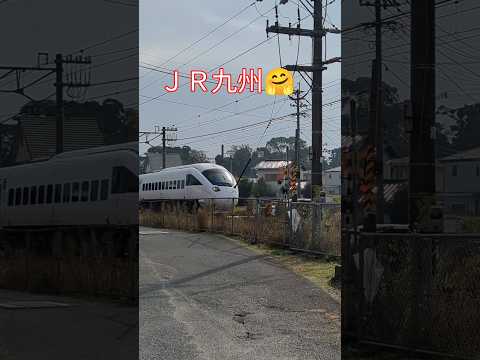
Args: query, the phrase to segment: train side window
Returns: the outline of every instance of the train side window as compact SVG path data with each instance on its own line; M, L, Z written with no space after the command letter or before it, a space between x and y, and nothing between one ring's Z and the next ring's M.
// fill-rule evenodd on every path
M15 205L17 206L21 204L21 188L16 188L15 193Z
M165 190L165 182L162 181L161 184L161 190Z
M105 179L101 181L100 198L100 200L107 200L108 198L108 192L109 184L108 179Z
M194 176L190 174L187 175L186 184L188 186L192 186L201 185L200 181Z
M81 201L84 201L82 202L88 201L89 189L89 182L87 181L83 181L81 187Z
M53 187L52 183L51 185L50 183L48 186L47 184L46 199L46 203L48 204L52 203Z
M172 183L172 189L175 190L176 188L176 181L175 179Z
M36 204L37 197L37 188L36 186L32 186L30 189L30 200L31 204Z
M142 191L145 191L145 184L142 184Z
M54 198L54 202L56 203L60 203L62 199L61 195L62 185L60 184L55 184Z
M70 187L70 183L65 183L63 186L63 203L69 203L70 201L70 193L71 189Z
M181 180L181 188L184 189L185 187L185 180Z
M151 189L151 183L148 183L148 191L152 190Z
M40 185L38 189L38 204L42 204L44 203L45 195L45 187L44 185Z
M154 190L157 191L158 189L158 184L156 181L154 184Z
M24 187L23 190L23 205L27 205L29 200L29 189L28 187Z
M97 201L98 198L99 182L98 180L94 180L93 182L92 180L91 186L90 201Z
M79 200L79 188L80 186L78 182L74 182L72 185L72 194L71 201L74 202L78 202Z
M8 206L13 206L14 202L14 189L12 188L9 189L8 198Z
M171 190L172 188L172 181L168 181L168 189Z

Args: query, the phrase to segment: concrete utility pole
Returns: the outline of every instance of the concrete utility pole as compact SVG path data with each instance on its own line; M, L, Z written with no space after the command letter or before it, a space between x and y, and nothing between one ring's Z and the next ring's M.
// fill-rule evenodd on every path
M167 138L167 132L174 132L178 131L178 129L173 127L162 127L161 131L162 141L162 169L165 169L166 167L166 142L170 140L168 139Z
M63 59L61 54L57 54L55 59L56 71L56 81L55 85L56 89L56 106L57 110L56 121L56 153L58 154L63 152L64 146L63 136L64 134L64 112L63 89Z
M360 0L360 6L367 6L375 8L375 22L366 25L375 27L375 58L372 62L372 73L370 97L370 118L369 135L370 143L375 145L375 184L377 188L376 199L372 209L368 210L368 224L373 228L369 230L374 232L377 224L384 224L384 171L383 166L384 144L384 129L383 106L383 96L382 71L383 67L382 52L382 32L383 28L382 13L382 8L394 7L398 7L395 1L385 0L376 0L372 1L366 0Z
M299 81L297 90L295 92L295 97L289 96L289 98L295 102L296 112L297 125L295 135L295 160L296 178L298 182L296 189L297 200L301 194L300 183L300 118L301 114L300 109L302 106L301 102L306 96L301 97L300 94L301 94L300 87L300 83Z
M1 78L5 77L15 71L17 78L17 88L14 90L6 90L0 92L8 92L22 95L33 101L31 97L27 96L24 91L27 86L22 86L20 82L20 76L23 71L35 71L50 72L43 77L56 73L55 89L56 87L56 108L57 112L56 117L56 154L64 152L64 109L63 92L65 87L73 88L86 87L90 86L90 82L89 77L81 76L78 70L72 71L72 80L68 82L63 82L64 72L63 64L91 64L91 58L79 55L75 57L69 56L65 58L60 54L56 54L55 61L55 68L47 67L40 64L40 56L47 58L44 65L48 64L48 53L38 53L37 67L0 66L0 70L8 70L8 72L0 77Z
M340 34L340 30L336 29L328 29L323 27L322 18L322 13L323 5L321 0L314 0L313 5L314 30L302 29L299 21L296 28L279 26L277 21L274 26L267 26L266 33L272 33L312 37L313 41L313 62L311 66L289 65L283 67L290 71L299 71L312 72L313 76L312 85L312 199L319 200L322 189L322 107L322 71L327 69L324 65L340 61L340 58L335 58L324 61L322 59L322 38L327 32Z
M162 169L165 169L166 167L166 128L164 127L162 127Z
M412 229L425 222L430 215L430 209L435 203L435 151L434 147L435 135L435 0L424 0L422 1L411 1L411 83L412 119L412 127L410 137L409 192L410 196L409 207L409 221Z
M84 57L80 55L73 58L71 55L65 58L60 54L56 54L55 60L56 84L55 82L56 92L56 105L57 109L56 126L56 153L58 154L64 152L64 105L63 96L64 88L78 88L90 86L90 82L89 77L84 76L76 70L73 71L70 81L65 82L63 81L64 69L63 64L87 65L91 64L91 57Z
M375 26L376 42L376 82L375 86L377 94L376 95L376 117L375 119L376 127L376 183L377 189L376 220L378 224L384 224L384 197L383 164L384 142L384 133L383 104L382 77L382 35L381 0L375 0Z

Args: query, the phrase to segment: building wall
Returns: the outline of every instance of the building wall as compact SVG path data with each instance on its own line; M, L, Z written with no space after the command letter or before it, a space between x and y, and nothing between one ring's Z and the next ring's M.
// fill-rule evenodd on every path
M445 165L444 177L445 181L445 192L452 193L461 192L480 193L480 161L457 161L453 162L446 162Z

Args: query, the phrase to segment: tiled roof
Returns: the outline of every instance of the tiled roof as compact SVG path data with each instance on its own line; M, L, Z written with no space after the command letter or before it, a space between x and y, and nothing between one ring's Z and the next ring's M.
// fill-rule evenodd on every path
M56 117L53 115L23 114L19 118L20 131L26 145L30 160L35 160L48 158L54 155L56 150ZM87 116L66 116L64 122L64 151L71 151L100 146L105 145L104 138L98 127L97 122L95 117Z
M265 161L262 161L258 164L255 167L256 170L263 169L278 169L283 168L290 164L292 162L291 161L273 160L269 160Z

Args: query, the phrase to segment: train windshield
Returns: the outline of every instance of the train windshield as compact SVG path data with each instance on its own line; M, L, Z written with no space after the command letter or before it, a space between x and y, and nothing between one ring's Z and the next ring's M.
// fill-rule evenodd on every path
M210 169L202 172L203 175L208 179L211 184L218 186L225 186L232 187L236 184L235 183L233 176L225 170L217 169Z

